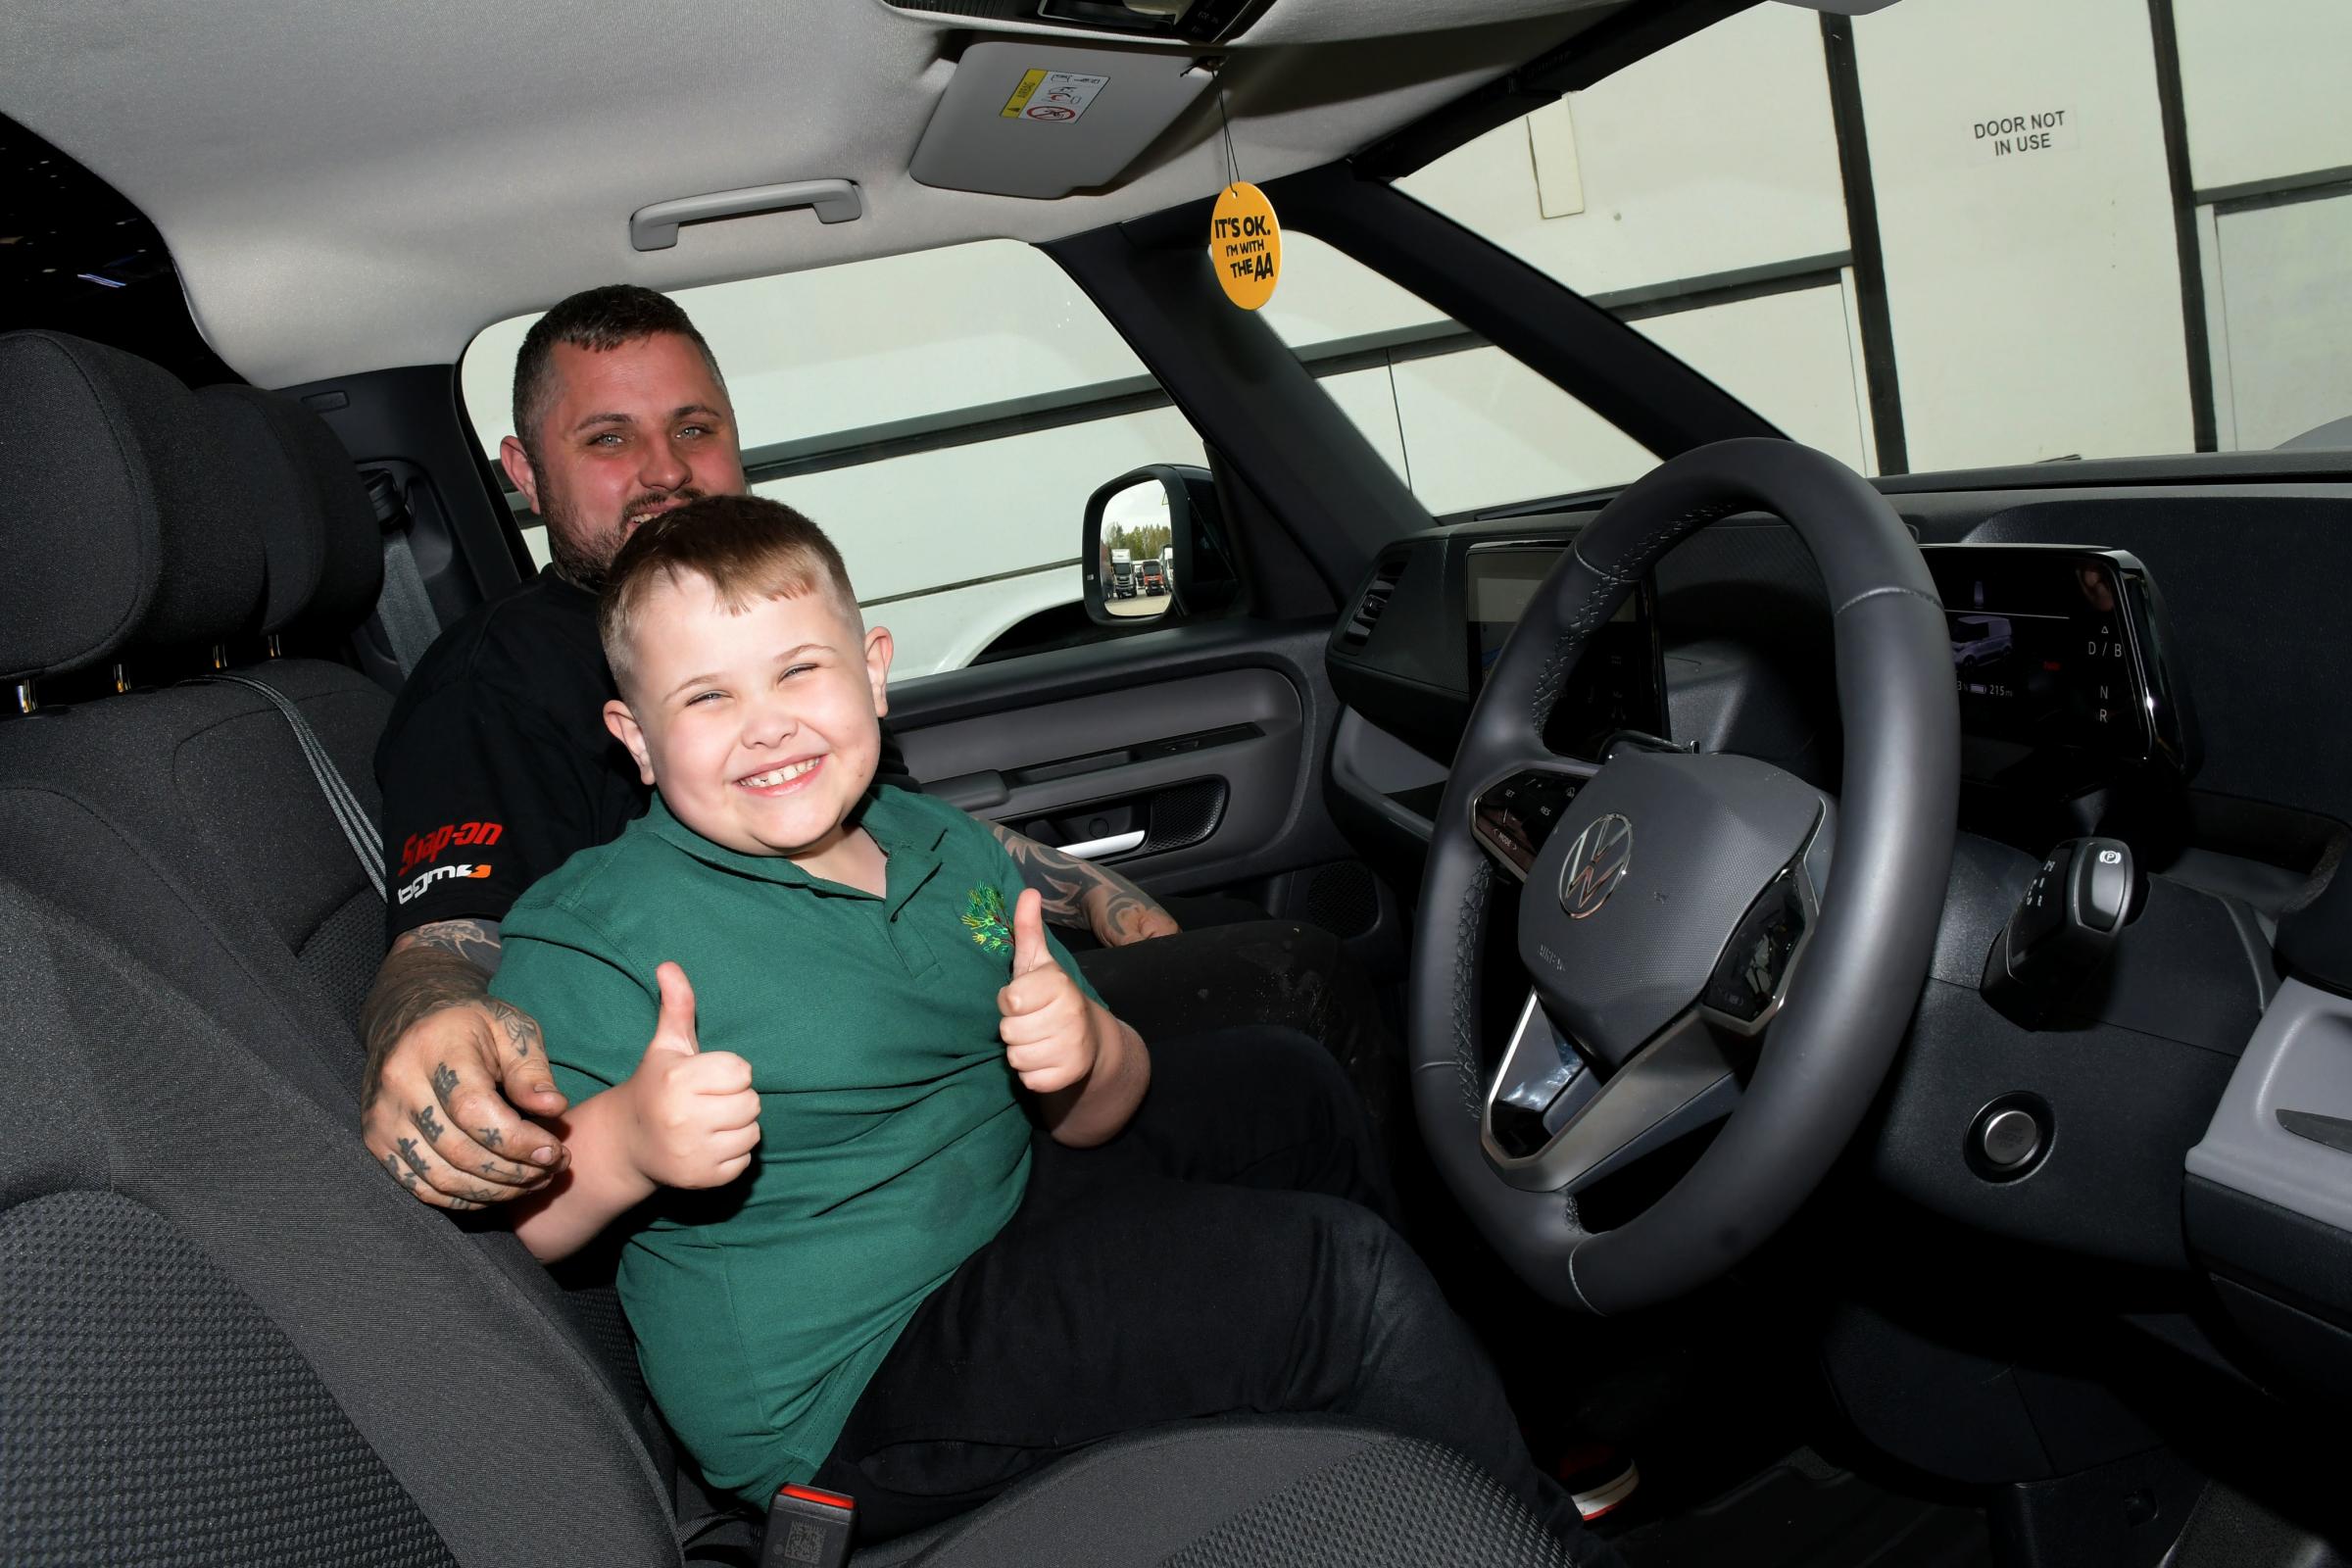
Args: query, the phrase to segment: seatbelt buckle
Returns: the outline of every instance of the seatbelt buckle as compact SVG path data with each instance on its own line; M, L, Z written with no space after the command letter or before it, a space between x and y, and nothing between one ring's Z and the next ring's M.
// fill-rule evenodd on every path
M776 1491L768 1510L760 1561L762 1568L843 1568L849 1557L856 1517L856 1503L852 1497L809 1488L788 1485Z

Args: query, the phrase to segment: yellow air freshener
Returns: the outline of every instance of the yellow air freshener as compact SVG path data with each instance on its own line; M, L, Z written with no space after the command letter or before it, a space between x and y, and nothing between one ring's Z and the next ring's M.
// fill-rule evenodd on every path
M1220 283L1231 302L1245 310L1257 310L1269 300L1277 284L1281 263L1281 238L1278 220L1266 196L1253 184L1236 181L1223 188L1213 208L1209 254Z

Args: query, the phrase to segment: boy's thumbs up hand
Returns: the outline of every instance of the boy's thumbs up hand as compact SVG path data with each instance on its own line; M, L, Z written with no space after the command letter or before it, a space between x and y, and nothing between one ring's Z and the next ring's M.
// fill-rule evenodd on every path
M760 1103L748 1062L731 1053L700 1051L692 987L678 964L662 963L657 970L660 1004L655 1032L636 1072L613 1093L627 1095L631 1109L629 1151L637 1169L648 1179L667 1187L704 1188L724 1185L747 1168L760 1138Z
M1042 913L1042 896L1034 889L1024 889L1016 900L1011 927L1013 943L1012 973L1016 978L1033 972L1043 967L1057 967L1047 944Z
M650 1049L692 1056L699 1054L699 1043L696 1031L694 992L680 965L666 961L658 966L656 977L660 996L657 1023Z
M1027 1089L1036 1094L1051 1094L1085 1080L1093 1068L1098 1051L1092 1005L1051 953L1044 931L1041 896L1033 889L1025 889L1016 900L1012 922L1013 950L1010 981L999 994L1001 1039L1006 1047L1006 1061Z

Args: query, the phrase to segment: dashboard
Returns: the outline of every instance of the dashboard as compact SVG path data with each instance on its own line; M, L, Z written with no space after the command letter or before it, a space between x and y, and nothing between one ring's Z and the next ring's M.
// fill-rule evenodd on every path
M2040 478L2040 488L1937 493L1897 480L1884 487L1920 543L1943 608L1962 724L1962 829L1931 977L1871 1129L1868 1168L1881 1188L1979 1235L2125 1268L2226 1280L2231 1331L2274 1344L2281 1311L2324 1309L2328 1355L2352 1388L2352 1221L2315 1233L2290 1199L2326 1185L2278 1174L2348 1154L2247 1113L2228 1147L2218 1118L2241 1062L2297 1038L2281 1008L2318 1005L2287 958L2352 837L2352 740L2338 689L2352 571L2352 485L2067 485ZM1593 640L1551 713L1544 738L1560 757L1594 761L1622 730L1764 759L1835 793L1842 758L1830 605L1801 542L1776 518L1739 516L1678 545ZM1327 796L1350 839L1409 898L1472 703L1534 593L1591 514L1566 510L1433 528L1384 549L1326 645L1326 668L1344 709ZM2095 833L2123 840L2147 873L2145 893L2107 966L2039 1027L2007 1018L1983 995L1987 955L2058 844ZM2023 1099L2055 1129L2028 1178L1988 1176L1966 1143L1988 1109ZM1574 779L1510 800L1510 819L1476 822L1494 853L1530 853L1572 808ZM2352 1075L2288 1107L2312 1127L2352 1129ZM2334 996L2352 995L2352 917L2336 941Z
M2125 550L2015 544L1946 544L1922 551L1943 603L1961 718L1964 781L2044 806L2101 789L2185 779L2195 763L2195 742L2178 676L2169 663L2173 640L2153 575ZM1655 578L1639 583L1592 637L1564 683L1544 727L1545 745L1560 757L1597 762L1617 735L1675 738ZM1434 612L1441 637L1450 634L1466 672L1458 705L1435 700L1403 706L1403 723L1433 737L1444 727L1456 734L1531 601L1567 549L1567 540L1534 538L1466 540L1458 552L1458 584L1441 586ZM1362 651L1396 596L1392 586L1360 638L1351 623L1335 646L1356 657L1334 666L1335 685L1380 710L1396 694L1371 690Z

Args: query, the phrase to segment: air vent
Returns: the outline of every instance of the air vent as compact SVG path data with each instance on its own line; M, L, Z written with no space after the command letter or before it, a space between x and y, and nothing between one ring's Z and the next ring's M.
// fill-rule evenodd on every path
M1358 648L1366 643L1404 571L1407 562L1401 557L1380 562L1340 640L1343 647Z

